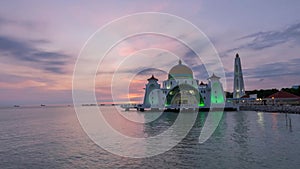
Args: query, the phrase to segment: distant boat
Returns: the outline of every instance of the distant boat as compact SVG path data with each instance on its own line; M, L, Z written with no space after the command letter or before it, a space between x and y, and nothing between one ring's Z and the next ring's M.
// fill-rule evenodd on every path
M14 107L20 107L20 105L14 105Z
M44 107L47 105L42 104L39 106Z

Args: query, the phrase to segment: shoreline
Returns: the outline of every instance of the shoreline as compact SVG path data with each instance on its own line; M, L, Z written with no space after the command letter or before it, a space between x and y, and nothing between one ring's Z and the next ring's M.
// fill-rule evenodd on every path
M255 111L270 112L283 113L296 114L300 114L300 106L282 105L241 105L240 107L240 111L244 111L242 110L249 111Z
M300 106L282 105L240 105L239 108L239 110L235 110L236 111L259 111L269 113L281 113L296 114L300 114ZM0 111L2 109L19 109L38 108L60 108L67 107L72 108L75 106L73 105L48 105L43 107L39 106L22 106L18 107L10 106L6 106L0 107ZM111 105L98 105L98 107L114 107ZM208 110L199 109L199 112L206 111ZM229 110L224 109L224 111L229 112L234 110ZM173 112L174 110L173 111L167 110L164 111L169 112ZM144 112L151 112L151 110L147 110ZM78 106L81 107L90 107L88 106ZM118 105L113 105L116 106Z

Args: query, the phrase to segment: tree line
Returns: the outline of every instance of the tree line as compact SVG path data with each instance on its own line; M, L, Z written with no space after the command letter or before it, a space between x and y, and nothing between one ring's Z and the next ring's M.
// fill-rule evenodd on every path
M273 94L278 92L279 90L275 88L271 89L262 89L258 90L246 91L246 95L257 94L257 98L265 98ZM298 96L300 96L300 87L296 88L298 89L292 88L282 88L281 90L289 93L294 94ZM226 92L226 96L227 98L231 98L233 97L233 93L229 92Z

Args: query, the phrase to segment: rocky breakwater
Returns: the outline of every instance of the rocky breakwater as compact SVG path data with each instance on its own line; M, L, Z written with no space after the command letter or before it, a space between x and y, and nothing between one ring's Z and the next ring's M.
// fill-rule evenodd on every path
M300 114L300 106L283 105L241 105L240 108L240 110L244 110L257 111L271 112L288 113Z

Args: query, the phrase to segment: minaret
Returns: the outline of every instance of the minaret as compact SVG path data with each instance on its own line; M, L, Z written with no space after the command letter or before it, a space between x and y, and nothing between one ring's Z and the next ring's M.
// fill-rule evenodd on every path
M219 77L214 74L212 76L208 78L209 82L208 86L209 86L211 90L210 97L210 103L212 107L224 106L225 100L224 101L225 97L224 92L222 85L220 81L220 77Z
M151 100L153 100L152 98L148 98L150 97L150 93L154 90L156 89L160 89L160 84L158 84L158 79L156 78L152 75L148 80L147 78L148 82L146 85L144 98L143 105L144 108L150 108L151 106Z
M240 58L238 53L237 52L234 64L234 81L233 94L233 98L240 98L245 95L244 81L243 78L241 63Z

